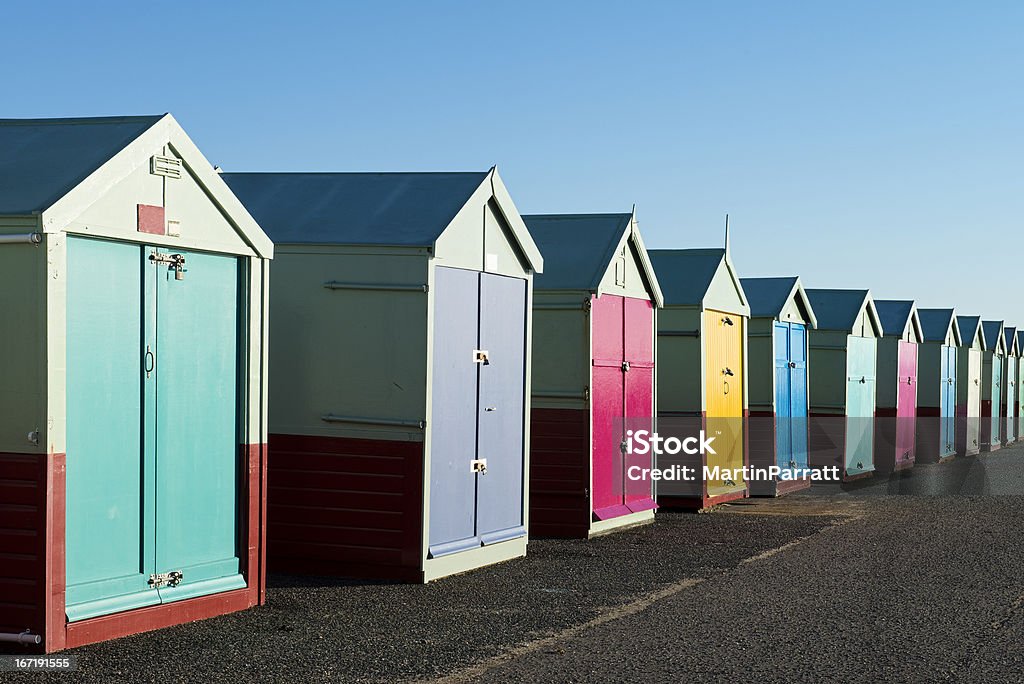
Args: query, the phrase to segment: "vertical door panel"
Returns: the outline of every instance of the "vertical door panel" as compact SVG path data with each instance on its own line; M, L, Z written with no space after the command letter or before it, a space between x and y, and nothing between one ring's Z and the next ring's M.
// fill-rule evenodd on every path
M474 362L474 350L478 348L479 320L479 276L478 272L442 267L437 267L434 280L433 349L431 407L429 531L428 540L430 555L436 557L479 546L475 522L476 511L475 490L476 476L471 470L471 463L476 457L476 441L478 394L477 380L479 364Z
M917 391L917 366L918 348L917 344L900 340L898 344L897 406L895 455L897 464L915 460L915 447Z
M792 458L791 463L794 468L801 470L808 468L808 408L807 385L807 334L805 326L798 324L790 324L790 343L789 347L791 363L790 386L791 395L790 406L790 417Z
M874 409L875 383L875 339L849 336L848 343L847 414L846 467L847 473L853 475L873 470Z
M246 586L239 572L238 541L240 458L238 419L239 265L236 257L179 251L185 258L186 273L180 281L166 264L155 264L157 321L156 356L156 563L158 572L183 571L183 582L159 590L164 602Z
M742 356L743 322L741 317L708 309L705 313L704 331L706 335L707 385L706 389L707 425L709 436L714 437L712 445L716 453L707 455L708 466L713 469L717 465L725 471L734 471L743 466L743 361ZM718 478L710 478L708 484L709 494L720 493L712 490L731 490L742 485L742 481L731 472L722 472Z
M630 368L624 374L625 410L625 429L653 431L654 397L654 313L652 302L627 297L624 301L624 359ZM628 474L630 467L650 468L653 462L653 455L624 454L624 474L625 504L632 513L657 508L653 498L653 481L649 479L629 479Z
M982 354L981 350L971 349L967 351L968 357L968 376L966 380L969 384L967 394L968 401L967 410L967 448L977 450L980 446L980 421Z
M773 329L774 364L775 374L775 419L776 465L784 469L789 469L793 460L793 432L791 422L793 393L791 383L792 368L790 366L791 361L790 340L790 324L775 322Z
M592 381L591 394L593 447L592 456L592 506L595 519L602 520L629 513L624 496L624 457L621 445L624 437L624 376L622 366L625 352L624 341L624 297L603 295L592 299L591 311Z
M994 446L999 443L1001 439L1000 427L1001 425L1001 411L1002 373L1002 357L993 355L992 360L992 381L991 394L990 398L992 403L991 432L991 442Z
M944 346L940 349L942 357L942 366L941 371L942 385L940 389L942 393L940 411L941 420L940 439L939 447L941 456L947 456L955 454L955 424L956 402L956 348L949 346Z
M1016 413L1017 359L1011 356L1007 358L1007 370L1005 384L1007 412L1005 424L1005 433L1007 442L1016 440L1016 428L1015 419Z
M526 535L523 517L524 485L524 460L525 362L526 280L484 273L480 277L480 345L489 352L489 362L479 366L479 431L477 457L487 460L487 472L477 476L478 497L477 524L482 543L489 544Z
M67 331L67 361L66 610L71 621L160 602L158 594L148 588L148 577L154 570L151 550L146 541L152 537L150 502L143 496L142 483L151 464L145 462L142 435L142 356L143 297L141 247L70 236L68 240Z

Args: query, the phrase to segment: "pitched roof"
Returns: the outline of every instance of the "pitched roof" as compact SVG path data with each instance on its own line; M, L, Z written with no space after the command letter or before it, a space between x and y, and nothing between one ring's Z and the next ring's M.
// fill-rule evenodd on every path
M852 329L862 309L867 305L870 317L874 320L876 326L881 329L877 314L872 303L869 290L833 289L807 289L806 292L818 319L818 330L837 330L848 331Z
M706 248L708 249L660 250L648 250L648 255L656 273L664 295L666 305L698 305L702 303L720 266L726 259L726 250L722 248ZM734 277L736 287L745 303L746 298L738 279Z
M910 300L875 300L874 302L884 336L902 336L913 316L915 309L914 302ZM921 320L919 324L923 327L925 321Z
M629 229L632 215L628 213L607 214L564 214L526 215L522 217L545 259L545 272L534 280L537 289L562 290L590 290L596 288L606 272L624 233Z
M1019 349L1023 355L1024 353L1024 330L1018 330L1017 333L1018 351Z
M1005 341L1002 334L1003 328L1003 321L983 320L981 323L984 335L988 345L988 350L995 351L1001 347L1005 351Z
M149 116L47 119L0 119L0 215L17 216L41 212L52 205L164 116Z
M607 214L558 214L526 215L522 217L545 260L545 272L535 277L535 288L541 290L596 290L609 268L624 237L629 236L638 255L639 266L652 299L660 304L662 295L656 276L634 222L632 213L611 213Z
M974 338L977 332L981 329L981 336L982 350L987 349L986 340L984 330L981 325L981 320L979 316L960 316L956 316L957 324L961 334L961 343L969 346L973 344Z
M961 337L962 333L958 324L954 309L940 309L929 308L917 310L924 336L924 342L943 342L952 327L957 346L961 343Z
M806 313L810 327L816 327L817 319L800 281L799 277L761 277L759 278L741 278L740 281L751 311L751 317L762 317L775 318L779 317L790 299L795 297L804 309Z
M414 246L431 246L490 173L485 171L446 173L222 173L222 177L275 243L283 244L324 244Z

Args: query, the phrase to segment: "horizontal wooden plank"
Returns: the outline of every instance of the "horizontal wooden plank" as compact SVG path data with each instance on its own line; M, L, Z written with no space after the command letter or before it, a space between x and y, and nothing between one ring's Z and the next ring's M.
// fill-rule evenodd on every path
M315 489L299 487L268 486L268 505L297 505L320 506L332 508L349 508L365 510L382 511L401 510L404 496L400 493L363 492L331 489Z
M371 528L398 532L406 522L402 512L394 510L376 511L362 509L268 504L268 517L272 524L320 525L336 527Z

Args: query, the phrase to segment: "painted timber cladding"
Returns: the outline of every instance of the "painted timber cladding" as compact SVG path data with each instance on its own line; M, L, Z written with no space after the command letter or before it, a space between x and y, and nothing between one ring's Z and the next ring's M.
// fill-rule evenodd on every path
M1024 416L1024 364L1019 357L1017 365L1018 376L1017 381L1017 399L1016 422L1016 428L1019 440L1022 436L1022 430L1024 430L1024 419L1021 418ZM1016 334L1017 338L1018 351L1021 353L1024 348L1024 331L1018 329ZM1024 358L1024 352L1021 357Z
M878 472L887 473L912 467L915 460L919 345L922 341L922 326L914 302L905 300L874 300L884 334L877 342L878 365L876 387L875 465Z
M873 457L877 337L881 336L881 327L869 290L827 290L807 289L807 294L817 318L818 328L810 331L809 364L814 370L810 379L809 459L811 467L837 467L842 479L854 479L868 475L874 470Z
M691 250L648 250L665 298L665 308L658 316L657 359L657 406L659 433L663 436L692 437L703 429L721 443L716 445L716 454L678 455L662 454L657 461L660 469L690 468L696 476L693 480L662 481L657 488L658 504L702 508L749 495L748 483L735 473L705 479L702 467L721 468L748 464L747 433L744 426L747 409L747 341L746 330L750 309L738 277L725 248Z
M280 244L272 288L273 334L271 409L269 562L280 570L425 581L525 554L529 478L526 397L529 387L532 278L543 262L497 173L493 171L450 174L223 174L227 181Z
M651 429L653 416L655 309L662 295L648 261L633 214L530 215L523 218L545 257L545 271L535 281L530 506L531 535L587 537L653 519L653 481L628 478L626 472L633 465L649 469L653 459L635 454L625 455L621 449L625 429Z
M973 455L980 452L980 429L982 378L982 358L986 345L980 317L956 316L957 325L961 335L961 341L957 348L957 378L955 439L957 456Z
M0 489L13 480L22 493L32 491L29 516L0 507L0 529L21 529L37 540L18 563L0 565L0 597L17 588L17 605L0 607L0 631L29 631L42 635L42 648L51 651L246 608L264 602L263 533L264 506L266 280L272 245L173 119L169 116L0 122L0 165L11 180L0 193L0 214L32 206L35 218L0 217L0 232L37 232L39 245L0 244L5 292L19 292L5 307L28 328L4 337L2 352L17 351L21 369L0 368L23 404L0 416ZM212 291L190 295L213 272L208 259L231 265ZM160 527L159 514L178 516L163 526L164 544L140 544L140 535ZM184 575L172 585L149 587L148 573L173 569ZM169 428L179 419L189 424L185 435L145 429L161 420ZM154 155L179 169L174 178L150 172ZM139 204L149 204L159 220L143 234ZM149 261L151 254L184 258L179 280L174 264ZM221 370L195 381L192 365L209 372L208 358ZM163 326L152 301L164 289ZM148 390L160 376L164 381L160 403ZM158 491L149 475L163 468L163 489ZM175 368L176 353L189 360L185 368ZM0 551L11 551L0 533ZM219 468L226 480L210 476Z
M997 450L1001 447L1003 422L1001 414L1001 403L1003 383L1004 358L1006 354L1005 340L1003 334L1003 321L982 320L981 324L986 342L986 346L982 358L981 415L979 434L981 452L989 452Z

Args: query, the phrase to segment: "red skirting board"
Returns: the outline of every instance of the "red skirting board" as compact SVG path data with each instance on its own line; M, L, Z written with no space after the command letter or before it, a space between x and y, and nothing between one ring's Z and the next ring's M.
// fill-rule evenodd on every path
M65 616L65 494L66 460L64 454L28 454L0 453L0 551L0 631L12 633L30 632L42 636L42 644L34 650L51 652L215 616L265 603L264 541L266 457L266 445L244 445L240 448L244 464L242 477L246 478L241 532L246 545L239 555L247 588L68 623Z

